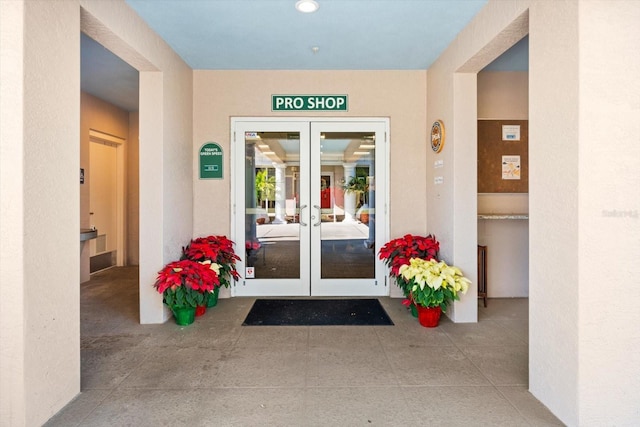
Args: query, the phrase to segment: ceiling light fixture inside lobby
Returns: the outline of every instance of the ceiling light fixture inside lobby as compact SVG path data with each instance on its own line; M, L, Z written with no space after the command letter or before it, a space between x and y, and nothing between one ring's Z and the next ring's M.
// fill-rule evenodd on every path
M300 0L296 2L295 7L298 11L305 13L311 13L316 11L319 7L318 3L314 0Z

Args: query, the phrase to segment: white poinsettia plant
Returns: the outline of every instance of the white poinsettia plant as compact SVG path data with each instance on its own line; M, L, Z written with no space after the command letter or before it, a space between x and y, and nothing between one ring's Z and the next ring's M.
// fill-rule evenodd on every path
M417 258L411 258L409 264L401 266L398 273L409 283L410 297L416 305L427 307L440 307L444 313L448 304L454 300L459 300L459 293L466 293L471 282L464 276L458 267L448 265L443 261L438 261L434 259L428 260Z

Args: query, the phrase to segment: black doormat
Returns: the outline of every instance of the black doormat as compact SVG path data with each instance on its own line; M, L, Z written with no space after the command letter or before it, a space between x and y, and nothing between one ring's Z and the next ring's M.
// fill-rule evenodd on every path
M304 326L327 325L393 325L393 323L377 299L257 299L247 316L243 324L245 326Z

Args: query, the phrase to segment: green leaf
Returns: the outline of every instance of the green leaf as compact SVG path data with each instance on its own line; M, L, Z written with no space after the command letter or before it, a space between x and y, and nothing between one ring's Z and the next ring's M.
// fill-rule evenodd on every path
M189 305L194 306L194 307L197 306L197 303L193 297L194 296L190 293L189 292L186 296L186 301L187 301Z

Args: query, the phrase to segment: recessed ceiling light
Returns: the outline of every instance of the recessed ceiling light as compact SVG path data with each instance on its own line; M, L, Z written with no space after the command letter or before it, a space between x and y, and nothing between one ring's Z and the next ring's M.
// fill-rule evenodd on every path
M359 147L359 149L375 149L376 146L372 144L361 144Z
M370 153L367 151L354 151L353 155L367 155Z
M311 13L316 11L319 7L318 3L314 0L300 0L295 4L295 8L299 11L305 13Z

